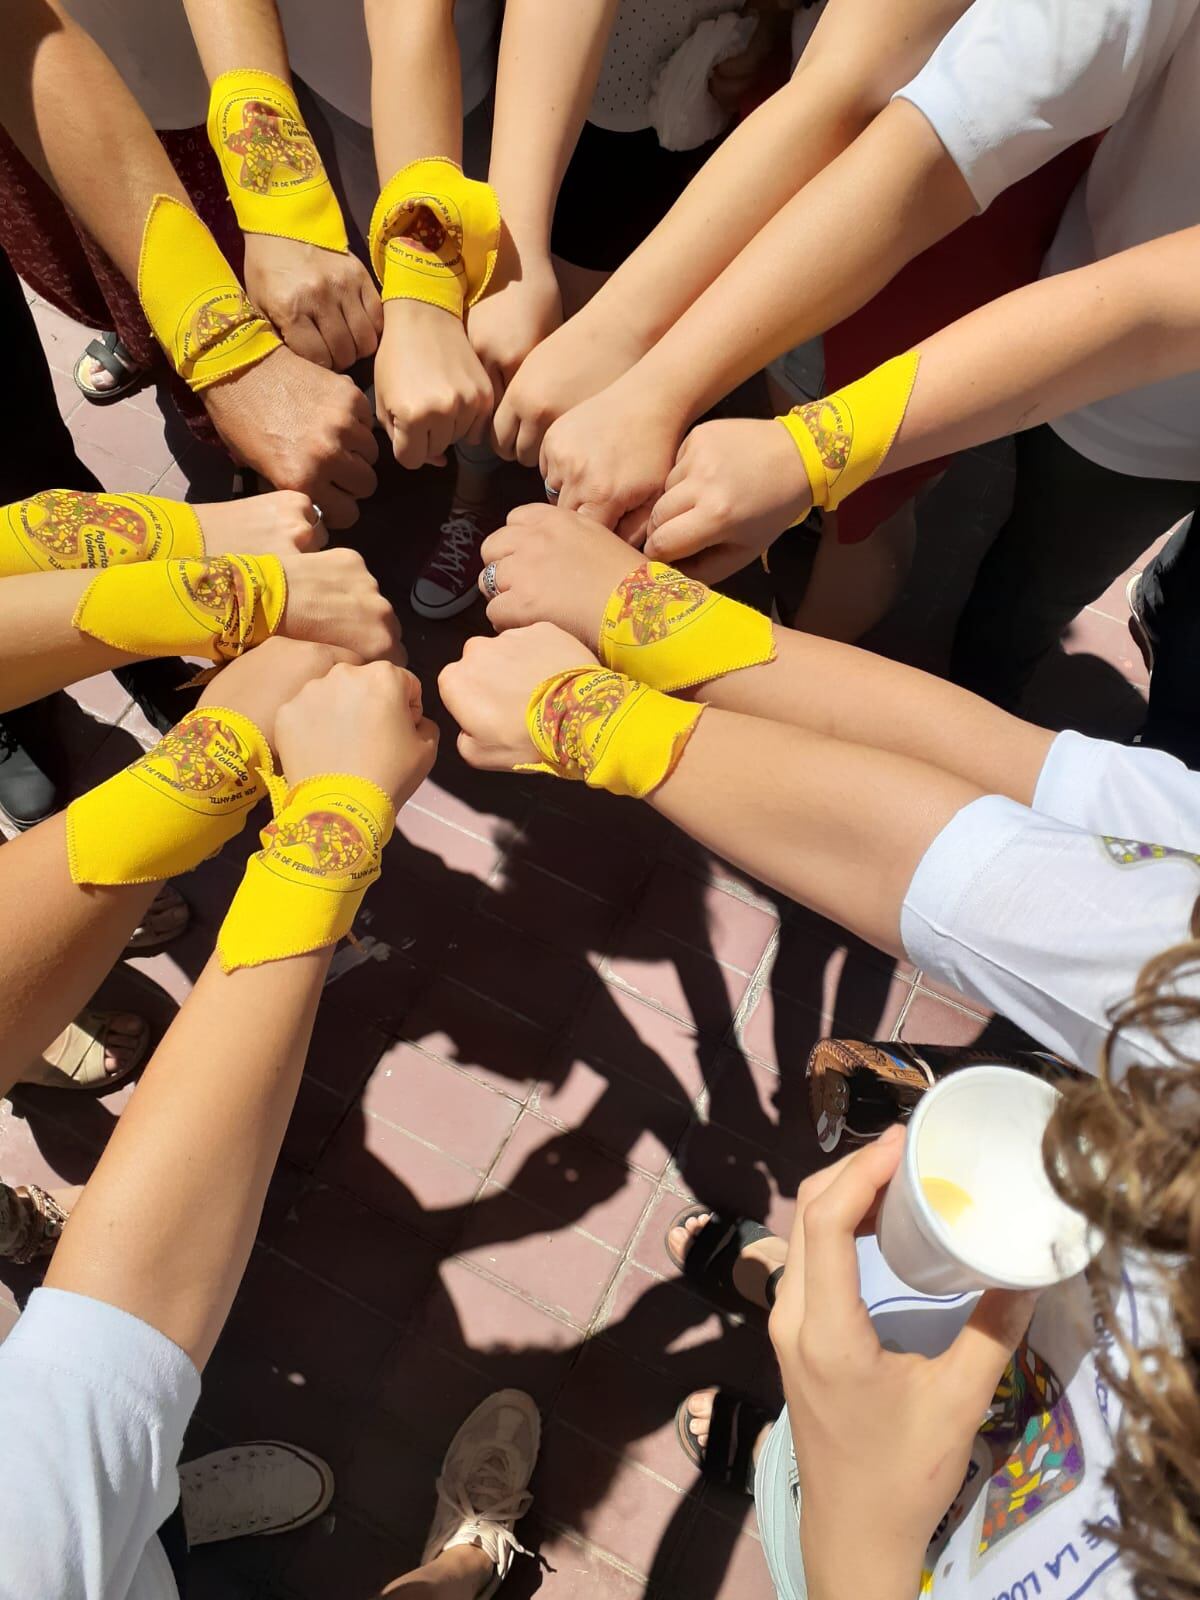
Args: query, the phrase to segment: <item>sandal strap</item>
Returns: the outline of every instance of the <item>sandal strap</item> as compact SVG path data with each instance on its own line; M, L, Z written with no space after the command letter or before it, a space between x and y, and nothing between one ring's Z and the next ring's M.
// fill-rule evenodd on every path
M3 1256L17 1264L23 1265L51 1252L57 1243L68 1216L50 1194L36 1185L13 1188L2 1184L4 1207L11 1225Z
M700 1471L706 1480L753 1495L755 1468L753 1453L755 1443L764 1425L773 1419L749 1397L734 1390L718 1389L714 1397L707 1447L700 1453Z
M77 1082L91 1084L107 1077L104 1068L104 1057L111 1014L84 1009L65 1031L59 1051L54 1055L44 1051L43 1059L60 1074ZM94 1073L94 1055L99 1051L99 1078Z
M114 331L88 343L84 354L93 359L117 380L124 380L136 375L139 369Z
M737 1260L749 1245L770 1236L770 1230L754 1220L742 1217L728 1217L713 1211L708 1223L695 1234L683 1262L683 1274L693 1281L730 1293L735 1292L733 1274Z

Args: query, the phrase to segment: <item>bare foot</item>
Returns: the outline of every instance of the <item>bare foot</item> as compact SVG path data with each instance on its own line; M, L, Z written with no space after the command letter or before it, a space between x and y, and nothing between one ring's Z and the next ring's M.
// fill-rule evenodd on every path
M685 1405L691 1431L702 1451L707 1449L708 1440L714 1400L718 1390L713 1387L693 1392L688 1396ZM769 1422L762 1427L753 1445L752 1458L755 1464L775 1423Z
M767 1283L773 1272L787 1264L788 1242L777 1236L772 1235L747 1246L738 1257L733 1270L733 1283L740 1296L750 1303L763 1309L769 1308L766 1290ZM669 1249L677 1261L685 1260L695 1237L711 1218L709 1212L688 1219L682 1226L672 1229L668 1236Z
M108 392L116 387L117 377L98 361L91 357L84 357L80 367L80 376L85 385L98 392Z

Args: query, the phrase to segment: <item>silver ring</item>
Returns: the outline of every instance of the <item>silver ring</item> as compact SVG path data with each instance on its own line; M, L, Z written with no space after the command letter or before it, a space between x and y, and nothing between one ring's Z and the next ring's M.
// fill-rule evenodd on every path
M500 593L496 580L496 562L491 562L482 570L481 581L484 592L489 600L494 600Z
M322 525L324 521L324 515L320 506L313 502L312 507L316 519L310 525L315 529L319 529Z
M544 488L547 501L553 505L558 503L561 490L552 486L547 479L544 479Z

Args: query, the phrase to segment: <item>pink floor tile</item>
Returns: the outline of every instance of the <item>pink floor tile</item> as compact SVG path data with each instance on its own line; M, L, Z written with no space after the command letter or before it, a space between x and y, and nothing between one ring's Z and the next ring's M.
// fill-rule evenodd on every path
M781 1153L771 1153L719 1127L694 1123L680 1146L668 1178L686 1196L692 1196L727 1213L755 1218L784 1236L790 1231L796 1190L803 1177L820 1164L811 1132L805 1127L798 1128L794 1148L785 1147Z
M566 1223L574 1223L615 1249L622 1250L633 1233L654 1190L650 1182L574 1136L564 1133L526 1112L491 1173L492 1179Z
M347 1014L329 1003L332 990L328 991L318 1012L305 1068L305 1076L336 1092L343 1099L361 1089L390 1042L368 1021Z
M674 1219L689 1202L673 1190L663 1189L646 1215L630 1254L630 1260L656 1276L674 1280L682 1276L677 1272L666 1252L665 1243L666 1234Z
M563 1423L553 1420L545 1432L537 1480L539 1513L576 1532L638 1573L648 1574L657 1561L668 1563L694 1511L687 1497L627 1459L615 1455Z
M691 1116L687 1101L667 1095L606 1067L568 1056L563 1062L559 1076L544 1081L538 1092L536 1106L539 1115L575 1130L611 1154L656 1177L661 1176Z
M454 1065L473 1078L521 1103L527 1099L550 1051L553 1036L521 1018L449 980L437 980L404 1020L403 1036L427 1053Z
M174 456L166 435L164 417L156 410L146 411L131 405L117 404L103 407L86 404L73 416L72 432L78 448L96 446L124 461L140 467L156 481L173 465Z
M397 1043L382 1055L362 1093L362 1111L402 1128L455 1159L480 1171L488 1169L519 1114L519 1104L409 1045Z
M1070 626L1064 641L1064 648L1068 655L1087 654L1096 656L1113 667L1129 682L1143 689L1148 685L1149 678L1140 654L1133 642L1124 618L1119 621L1089 608L1081 613Z
M912 970L905 965L899 976L890 957L823 920L803 913L784 926L768 981L769 993L801 1003L820 1017L825 1033L837 1026L868 1038L887 1037L907 995Z
M328 1600L331 1595L378 1595L388 1583L419 1565L419 1542L383 1534L348 1514L340 1514L333 1519L317 1523L288 1538L290 1559L283 1571L288 1590L303 1600Z
M774 1600L775 1592L759 1541L747 1533L741 1533L719 1518L701 1515L678 1552L667 1581L667 1592L682 1595L703 1594L713 1600Z
M345 1108L343 1098L313 1080L306 1078L300 1082L296 1100L283 1143L283 1153L288 1160L305 1169L313 1166L341 1122Z
M555 1416L606 1448L654 1472L681 1492L695 1489L697 1473L679 1447L674 1417L681 1398L676 1383L598 1340L588 1345L566 1384L555 1410Z
M625 1076L692 1105L707 1082L705 1073L715 1051L711 1041L701 1040L690 1024L642 1000L617 985L598 985L583 1008L569 1036L568 1051L573 1059L609 1064Z
M703 1033L717 1037L727 1034L749 982L746 975L724 966L684 944L637 924L624 929L611 957L604 965L604 973L640 998L649 1001Z
M105 724L116 724L128 712L133 703L130 696L111 673L102 673L94 677L83 680L67 689L68 694L89 716Z
M556 1227L544 1212L505 1190L489 1184L475 1204L458 1247L459 1256L551 1310L568 1318L582 1331L588 1327L616 1273L621 1258L615 1251L569 1227Z
M726 1048L716 1060L706 1119L793 1165L808 1168L820 1162L808 1105L808 1093L801 1059L785 1072L777 1072L751 1056Z
M407 1224L423 1236L444 1243L457 1238L481 1180L475 1172L378 1118L363 1118L354 1110L347 1118L317 1167L319 1178L344 1188L368 1205Z
M610 936L621 910L618 906L522 860L513 871L507 862L489 885L485 898L488 911L508 925L544 937L549 930L569 929L571 947L587 956L601 956L609 949Z
M397 818L396 835L389 852L389 866L412 875L415 879L432 883L439 892L473 896L492 873L500 858L499 848L490 840L480 837L411 804L404 807Z
M778 925L778 916L707 883L695 875L670 863L657 866L637 910L638 921L657 931L672 936L742 972L753 973Z
M402 1424L412 1445L431 1453L443 1452L461 1422L496 1388L504 1385L427 1340L410 1333L402 1337L384 1360L377 1386L377 1398L389 1415Z
M505 1584L505 1600L533 1600L534 1595L542 1596L544 1600L642 1600L646 1592L644 1579L628 1574L597 1549L559 1529L540 1527L536 1507L519 1531L523 1541L536 1552L538 1562L520 1560L515 1563Z
M113 492L125 491L149 493L161 475L161 468L142 466L141 461L120 455L91 438L77 438L76 443L77 455L100 481L104 489Z
M606 900L623 905L630 904L653 870L653 852L616 832L585 830L579 821L555 806L544 805L529 818L523 831L523 854L542 868ZM566 797L557 789L554 798L557 803Z
M964 1010L922 990L918 990L906 1015L902 1030L902 1037L915 1043L928 1043L948 1045L973 1045L980 1037L987 1026L987 1019L977 1012Z
M64 374L70 374L78 358L89 341L95 337L95 332L74 321L43 301L33 303L32 314L45 352L52 369Z
M715 1384L735 1385L768 1401L777 1385L777 1373L767 1334L765 1316L748 1310L744 1317L722 1312L677 1280L660 1281L633 1264L624 1267L607 1307L603 1338L628 1357L652 1368L675 1387L679 1401L693 1390Z
M438 1447L417 1447L404 1422L378 1410L358 1433L350 1460L337 1479L338 1514L356 1514L403 1542L419 1559L435 1508L437 1475L450 1432Z

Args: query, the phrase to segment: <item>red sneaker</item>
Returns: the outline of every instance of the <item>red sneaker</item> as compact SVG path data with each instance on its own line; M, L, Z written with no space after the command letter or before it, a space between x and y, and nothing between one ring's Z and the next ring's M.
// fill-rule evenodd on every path
M460 506L452 509L447 521L442 525L436 545L420 574L414 583L410 598L413 609L419 616L436 620L461 613L480 598L477 582L482 569L480 548L486 535L479 510Z

